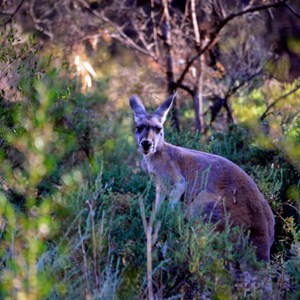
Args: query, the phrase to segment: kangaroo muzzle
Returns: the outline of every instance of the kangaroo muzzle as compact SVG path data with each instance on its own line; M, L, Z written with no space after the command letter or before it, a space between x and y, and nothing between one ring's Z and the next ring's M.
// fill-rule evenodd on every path
M140 145L142 149L143 153L146 153L144 154L148 153L153 146L153 143L151 141L147 140L142 140L140 144Z

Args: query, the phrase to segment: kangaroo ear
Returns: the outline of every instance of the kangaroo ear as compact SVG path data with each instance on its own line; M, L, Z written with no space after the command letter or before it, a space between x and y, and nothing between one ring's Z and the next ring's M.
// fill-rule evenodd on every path
M147 116L147 112L146 112L145 108L140 99L137 95L134 94L130 96L130 105L134 113L135 122L138 122L139 119L143 117Z
M168 113L170 109L171 108L177 92L176 92L171 96L163 103L157 108L153 114L153 116L157 117L160 121L163 124L165 121Z

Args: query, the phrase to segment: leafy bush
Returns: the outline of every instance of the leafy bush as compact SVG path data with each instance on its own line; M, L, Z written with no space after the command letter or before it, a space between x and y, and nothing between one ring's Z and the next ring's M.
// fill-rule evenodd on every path
M96 144L91 143L91 120L90 116L95 102L92 98L85 97L76 91L76 86L71 86L61 78L59 73L50 63L50 59L46 65L43 57L39 58L34 44L26 41L21 45L15 42L16 33L9 29L7 36L2 36L4 45L9 44L2 48L1 63L11 72L2 76L7 77L11 75L16 76L17 83L7 87L3 87L0 107L1 113L1 151L0 155L1 161L0 179L1 195L0 221L2 245L1 254L1 297L40 299L45 297L52 292L52 285L55 285L49 272L43 268L45 259L51 258L51 246L61 223L56 218L64 210L57 210L61 205L64 194L83 182L84 175L89 181L89 175L97 171L97 167L93 162L94 156L92 152ZM105 102L103 95L100 99ZM6 93L7 88L11 93ZM57 206L53 203L55 199Z

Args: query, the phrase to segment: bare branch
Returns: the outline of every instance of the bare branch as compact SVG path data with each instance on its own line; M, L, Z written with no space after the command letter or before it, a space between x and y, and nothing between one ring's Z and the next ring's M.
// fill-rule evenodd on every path
M141 47L130 38L121 28L121 27L116 24L102 13L100 13L96 11L91 9L88 3L84 0L77 0L80 4L84 6L87 10L95 16L103 21L113 27L120 36L122 38L122 42L126 45L133 49L138 51L143 54L149 56L155 61L157 62L157 58L152 55L148 50Z
M90 295L90 290L88 276L88 269L87 256L84 244L84 241L85 237L83 237L81 231L80 224L78 224L78 232L81 244L81 247L83 259L83 270L85 282L85 290L86 296Z
M285 5L296 17L300 18L300 12L297 11L291 4L287 3Z
M146 246L147 268L147 278L148 294L149 300L154 300L153 285L153 280L152 276L153 272L152 261L152 248L154 244L155 244L158 237L158 233L160 229L161 225L161 224L160 220L156 225L156 226L154 234L152 234L153 230L153 224L155 217L156 213L156 209L155 205L153 205L151 213L148 224L147 222L145 212L145 207L143 201L143 200L140 196L139 200L141 215L144 229L146 237Z
M147 41L145 39L144 35L142 33L141 29L136 27L138 26L133 21L132 25L135 30L136 31L141 42L146 50L147 50L151 57L155 57L155 55L151 50L152 46L153 48L153 43L152 45L147 43Z
M197 46L200 47L200 36L198 23L197 18L196 11L196 7L195 0L191 0L191 7L192 21L194 29L194 33Z
M11 22L14 17L18 12L22 6L25 0L21 0L17 6L16 6L15 10L11 13L0 12L0 14L10 16L9 21L8 19L5 23L4 21L4 26L5 26L9 23Z
M154 0L151 0L151 18L153 29L153 36L155 48L155 53L157 57L160 57L160 53L158 43L158 31L156 19L155 20L154 7L155 5Z
M261 116L259 119L261 121L265 119L270 113L270 110L279 102L284 99L293 94L300 89L300 83L298 83L292 90L281 96L276 99L269 105L268 106L265 111Z
M253 74L244 80L240 82L237 86L231 88L231 86L229 89L227 93L226 94L225 98L229 98L230 97L234 94L241 88L246 84L248 83L256 77L262 73L261 69L260 71L257 72Z
M197 54L188 61L184 69L179 78L176 82L176 86L179 86L181 84L190 68L197 59L204 53L215 45L218 39L219 35L219 34L224 27L231 21L236 18L249 13L256 12L264 10L271 8L276 8L285 6L288 0L283 0L276 3L258 6L252 7L230 15L226 18L220 22L220 23L214 32L211 39L210 40Z
M163 6L163 13L162 18L164 18L163 31L163 36L162 36L164 44L165 56L164 58L166 63L166 67L165 72L168 85L167 89L168 95L172 94L176 88L174 84L174 59L173 40L171 24L171 17L169 9L169 0L162 0ZM174 100L172 110L172 125L178 132L180 129L178 115L176 98Z
M46 29L42 26L40 25L44 23L43 21L36 17L34 10L35 1L33 0L31 0L30 3L30 12L32 19L33 19L35 28L39 31L40 31L52 39L54 38L54 37L53 33Z
M177 87L180 88L184 90L189 93L193 98L194 96L194 91L189 87L186 85L182 84L179 86Z
M152 237L152 246L154 246L157 241L158 237L158 234L161 227L161 221L158 221L155 227L155 229L154 233Z
M145 207L143 201L143 200L140 196L139 201L139 202L141 214L143 225L144 231L146 235L147 233L147 229L148 225L146 220Z
M100 38L102 35L102 33L98 33L98 34L85 35L85 36L77 40L76 43L81 43L87 40L95 38Z
M191 0L187 0L185 6L184 14L182 19L180 27L180 31L182 31L184 25L188 15L189 11L189 1Z

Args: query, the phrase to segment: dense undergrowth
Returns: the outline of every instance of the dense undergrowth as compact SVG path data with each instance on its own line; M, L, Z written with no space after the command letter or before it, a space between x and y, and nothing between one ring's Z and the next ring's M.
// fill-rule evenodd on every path
M105 92L107 80L99 81L96 92L87 96L79 92L79 85L75 78L64 81L59 71L53 68L50 60L34 63L28 62L33 68L13 68L18 71L22 82L15 91L16 101L10 101L3 93L0 106L1 112L0 237L1 241L0 260L0 299L147 299L146 248L146 238L142 220L144 203L146 220L150 218L154 194L154 186L148 176L141 171L139 163L140 159L132 134L132 116L126 111L115 112L113 116L104 109L110 98ZM259 299L276 297L290 299L299 297L300 281L300 254L299 209L300 177L292 161L288 160L283 152L274 148L264 148L257 140L255 131L245 125L236 125L224 133L212 132L206 136L187 132L175 133L167 126L166 139L171 143L224 156L238 164L251 175L272 207L276 220L276 239L272 249L272 261L268 267L257 261L246 236L228 222L225 232L216 232L210 223L188 221L181 205L171 212L166 201L156 216L153 225L156 242L152 246L152 254L154 294L159 299ZM12 40L9 56L26 55L27 60L36 56L27 49L14 49ZM9 61L2 55L2 65L22 64L22 59ZM299 122L296 132L300 132Z

